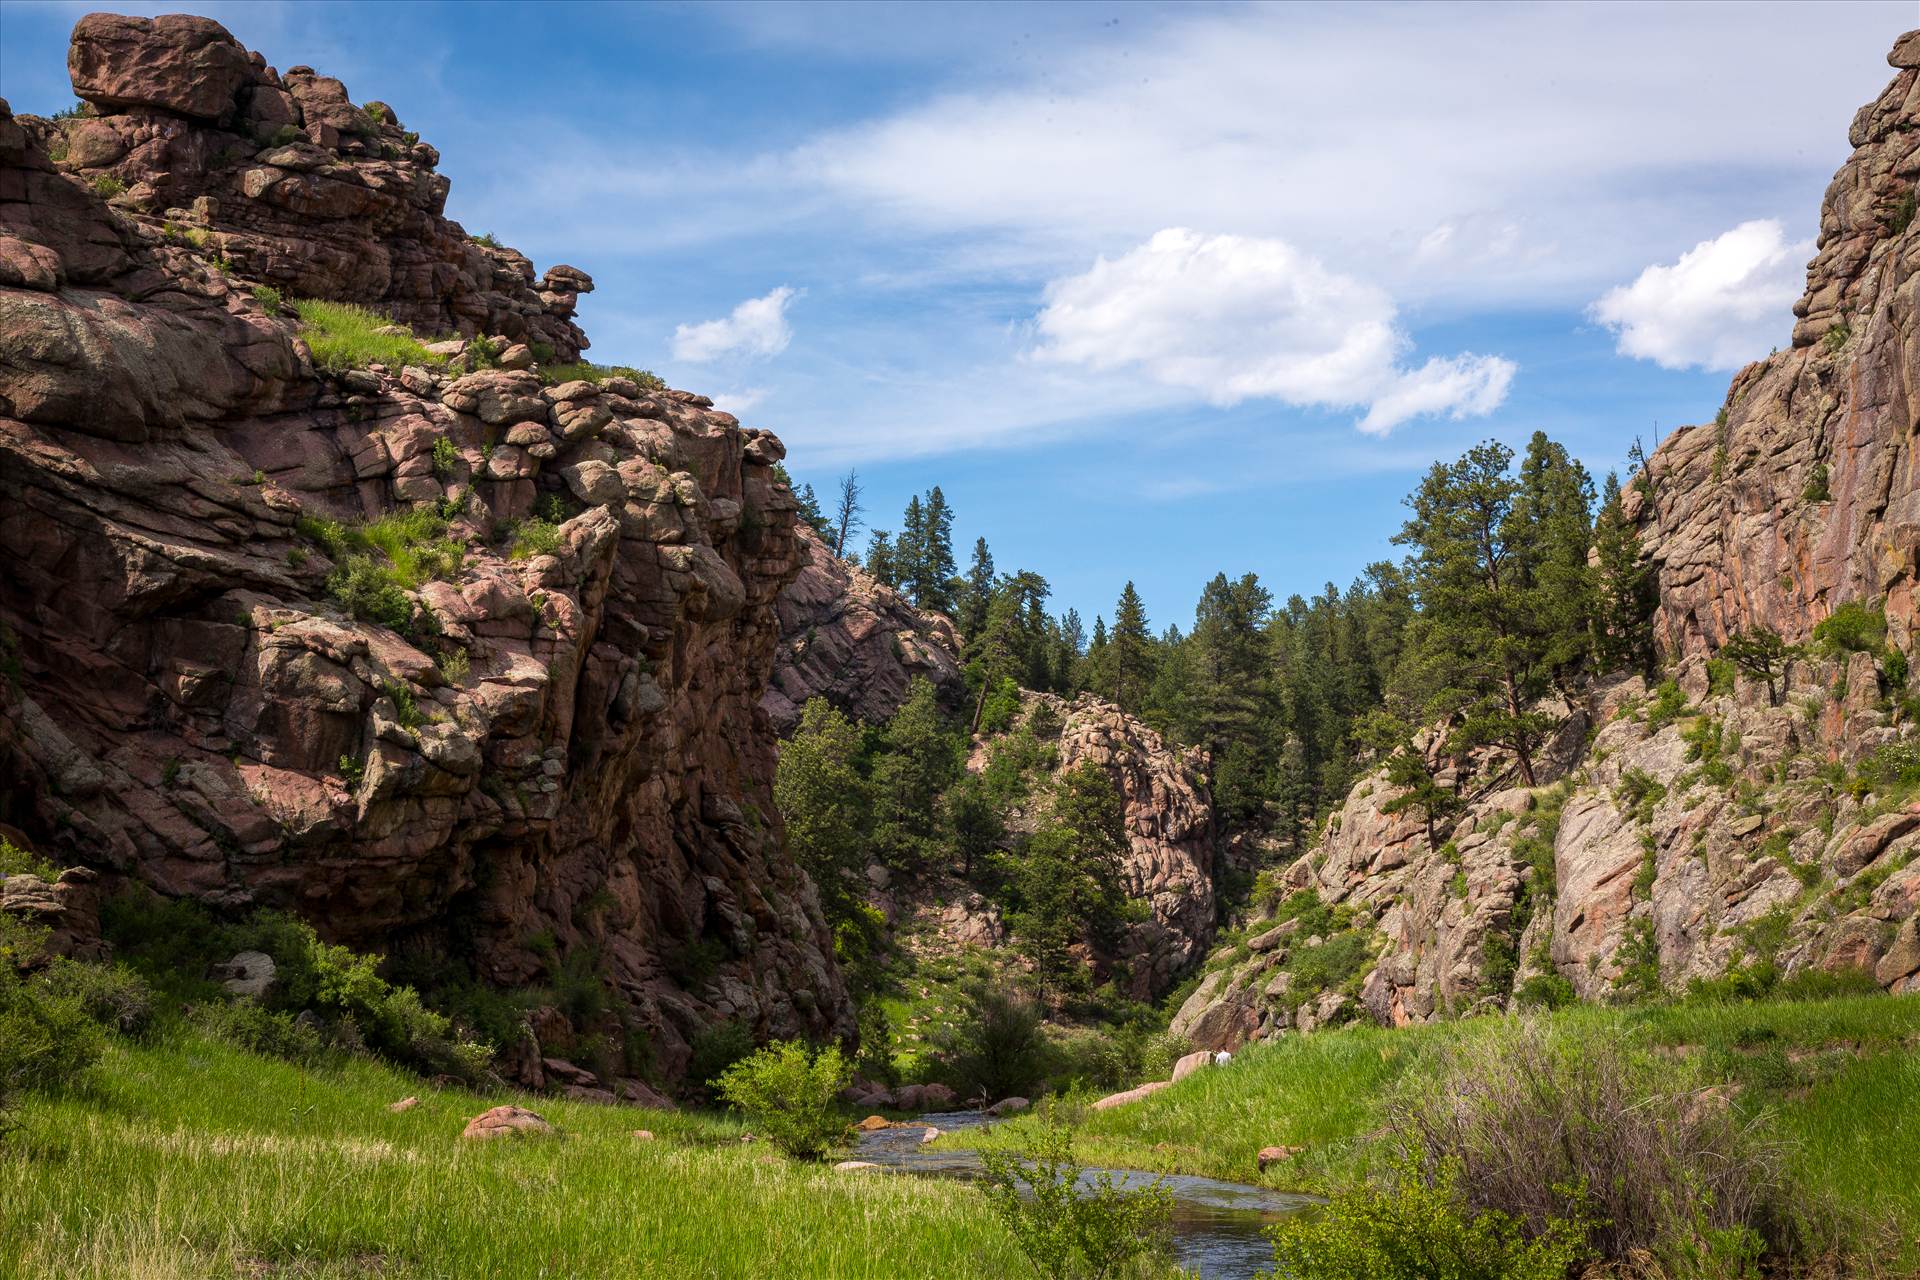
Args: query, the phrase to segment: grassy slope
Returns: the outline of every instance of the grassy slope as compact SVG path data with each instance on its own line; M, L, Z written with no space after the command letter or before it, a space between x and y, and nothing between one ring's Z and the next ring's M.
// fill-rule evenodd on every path
M153 1048L116 1043L85 1094L28 1100L19 1115L24 1127L0 1144L0 1276L61 1277L468 1277L670 1276L675 1277L1005 1277L1022 1265L980 1196L959 1184L800 1166L739 1140L740 1126L709 1117L430 1090L413 1078L365 1060L316 1073L186 1035ZM457 1137L467 1118L503 1100L531 1105L569 1135L563 1141L468 1143ZM420 1106L395 1115L385 1105L412 1093ZM659 1135L651 1144L629 1136L640 1125Z
M1895 1230L1908 1252L1907 1265L1920 1265L1920 996L1618 1009L1581 1006L1553 1016L1563 1028L1595 1036L1637 1035L1662 1051L1697 1058L1710 1075L1741 1084L1736 1105L1793 1148L1795 1165L1807 1184ZM1492 1019L1393 1030L1356 1027L1251 1047L1226 1069L1203 1071L1139 1103L1080 1116L1076 1151L1086 1163L1185 1172L1307 1190L1334 1190L1365 1171L1368 1136L1379 1127L1387 1089L1421 1071L1452 1041L1484 1032ZM1005 1147L1021 1145L1032 1119L942 1138L943 1142ZM1258 1175L1255 1154L1267 1145L1305 1146L1302 1156Z

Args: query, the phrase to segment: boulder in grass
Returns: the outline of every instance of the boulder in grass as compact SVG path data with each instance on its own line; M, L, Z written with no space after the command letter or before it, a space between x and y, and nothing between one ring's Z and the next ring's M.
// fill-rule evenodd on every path
M1213 1064L1213 1054L1205 1049L1195 1051L1178 1059L1174 1065L1171 1076L1172 1082L1177 1082L1199 1070Z
M541 1116L531 1110L511 1105L502 1105L484 1112L469 1121L462 1133L464 1139L527 1138L557 1135L557 1130Z
M881 1167L873 1162L854 1160L848 1160L837 1163L832 1167L838 1172L849 1172L874 1169Z
M1264 1147L1258 1152L1256 1157L1258 1168L1263 1172L1273 1165L1287 1161L1304 1149L1296 1146L1286 1146L1280 1145Z
M1018 1113L1027 1110L1031 1104L1027 1097L1013 1096L1002 1099L986 1108L986 1113L992 1116L999 1117Z
M877 1114L872 1114L858 1122L854 1127L858 1130L864 1132L871 1132L886 1129L892 1127L892 1122Z
M419 1099L415 1096L410 1096L389 1104L386 1109L392 1113L401 1113L411 1110L419 1105Z
M1161 1090L1171 1086L1171 1081L1150 1081L1135 1088L1106 1096L1090 1104L1092 1110L1104 1110L1142 1100Z

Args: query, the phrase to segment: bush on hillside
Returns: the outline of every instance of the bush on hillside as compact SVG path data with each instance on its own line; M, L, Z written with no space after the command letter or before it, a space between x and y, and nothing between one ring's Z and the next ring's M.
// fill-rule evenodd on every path
M42 977L22 978L9 966L0 966L0 1109L5 1109L19 1091L64 1088L80 1082L104 1051L104 1035L79 998L54 990Z
M60 956L51 962L40 980L47 992L58 998L74 1000L91 1020L107 1030L133 1038L143 1037L152 1030L155 1016L154 993L148 983L137 973L122 965L99 965L82 963Z
M844 1140L848 1126L837 1106L837 1093L848 1083L851 1073L836 1046L812 1052L803 1041L793 1040L770 1045L734 1064L718 1079L718 1093L727 1103L745 1113L756 1129L789 1155L804 1159L818 1158Z
M1425 1177L1418 1166L1404 1166L1388 1186L1366 1185L1332 1200L1323 1211L1290 1218L1271 1229L1279 1275L1295 1280L1421 1280L1564 1280L1572 1267L1587 1256L1585 1225L1553 1218L1542 1230L1529 1231L1515 1218L1496 1210L1474 1212L1466 1207L1451 1171Z
M1551 1031L1529 1020L1509 1030L1474 1038L1451 1051L1438 1080L1415 1081L1390 1104L1387 1124L1404 1164L1427 1172L1429 1185L1442 1185L1434 1171L1443 1171L1462 1211L1473 1217L1498 1212L1517 1222L1528 1239L1549 1239L1565 1221L1590 1223L1589 1243L1601 1259L1619 1263L1643 1255L1685 1270L1697 1256L1758 1253L1784 1259L1797 1253L1799 1215L1780 1151L1760 1141L1720 1096L1700 1092L1685 1065L1653 1058L1608 1036Z

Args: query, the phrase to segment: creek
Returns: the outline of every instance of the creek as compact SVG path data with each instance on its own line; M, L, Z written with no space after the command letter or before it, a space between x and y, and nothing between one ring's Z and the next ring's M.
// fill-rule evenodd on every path
M1157 1179L1173 1198L1172 1253L1175 1263L1201 1280L1247 1280L1272 1267L1272 1254L1265 1228L1320 1201L1315 1197L1190 1175L1148 1173L1132 1170L1109 1170L1116 1186L1148 1187ZM944 1132L979 1126L988 1120L980 1111L924 1114L918 1123L861 1133L853 1158L920 1175L976 1180L983 1171L978 1151L930 1148L923 1144L923 1125L932 1125ZM1083 1187L1104 1170L1085 1169L1080 1177Z

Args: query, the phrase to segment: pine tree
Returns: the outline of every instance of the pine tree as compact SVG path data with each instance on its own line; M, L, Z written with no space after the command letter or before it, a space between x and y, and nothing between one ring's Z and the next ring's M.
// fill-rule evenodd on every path
M1050 685L1054 691L1069 697L1081 690L1080 669L1085 651L1086 638L1083 623L1076 609L1070 607L1059 619L1054 635L1055 643Z
M1570 692L1572 677L1586 665L1592 649L1592 622L1596 609L1595 575L1589 567L1589 549L1593 540L1592 514L1594 498L1591 480L1584 467L1542 432L1534 432L1521 467L1513 517L1521 524L1517 540L1522 548L1524 579L1532 598L1522 619L1537 635L1541 658L1563 690Z
M1594 531L1596 570L1595 647L1602 670L1631 666L1650 670L1653 658L1652 614L1658 601L1653 569L1643 561L1637 532L1624 516L1618 476L1609 473Z
M915 602L918 607L945 614L953 613L956 567L951 543L953 514L937 484L928 493L924 507L923 541L921 545L920 576L916 581Z
M1127 581L1116 606L1116 618L1109 640L1111 655L1109 676L1112 700L1123 709L1133 711L1141 707L1152 678L1152 641L1143 604L1132 582Z
M918 495L914 495L909 501L903 513L903 527L894 544L894 562L897 584L904 595L916 605L920 604L919 591L924 575L926 532L924 508Z
M864 880L858 879L868 853L870 805L866 782L856 766L861 747L862 730L822 698L807 701L798 728L780 750L774 797L785 823L789 847L800 866L815 880L830 925L855 917Z
M889 587L897 587L899 583L896 555L889 531L876 530L871 533L865 564L866 571L878 581Z
M830 547L833 543L833 531L823 512L811 484L806 484L795 494L801 519L812 528L822 541Z
M1522 486L1508 473L1513 451L1497 441L1477 445L1455 463L1436 463L1407 503L1414 513L1394 541L1413 548L1410 565L1421 609L1415 628L1418 667L1432 684L1428 713L1453 720L1456 750L1496 744L1511 751L1527 786L1535 785L1533 754L1552 721L1529 708L1545 689L1549 668L1551 632L1535 625L1532 612L1539 604L1528 582L1528 563L1539 551L1528 539L1536 530L1516 509Z
M995 588L994 563L985 537L976 540L964 591L958 603L956 621L964 638L971 643L980 634L986 623L988 609L992 601Z
M909 696L888 723L882 736L883 751L872 773L874 844L890 864L902 869L915 868L939 856L947 829L947 817L941 797L962 771L962 738L947 725L932 687L925 679L914 679Z

